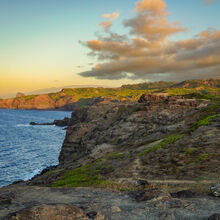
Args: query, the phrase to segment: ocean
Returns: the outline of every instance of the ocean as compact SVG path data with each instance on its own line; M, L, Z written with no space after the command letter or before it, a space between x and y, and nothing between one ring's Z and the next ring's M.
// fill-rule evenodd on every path
M70 117L71 112L57 111L21 110L0 109L0 187L7 185L17 180L27 180L31 178L42 171L45 167L58 164L58 158L65 135L65 130L61 127L53 126L32 126L28 124L32 121L37 122L51 122L56 119L62 119L65 117Z

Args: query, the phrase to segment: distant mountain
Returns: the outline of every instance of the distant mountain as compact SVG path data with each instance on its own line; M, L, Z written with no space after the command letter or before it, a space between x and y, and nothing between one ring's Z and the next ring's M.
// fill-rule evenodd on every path
M99 88L97 87L111 88L107 86L93 85L70 85L68 86L59 87L55 87L40 89L36 90L27 92L24 92L25 95L38 95L42 94L55 93L60 91L64 88ZM16 97L17 93L5 93L0 96L0 98L5 99L12 98Z
M54 87L42 89L40 89L25 93L28 95L37 94L37 95L42 94L55 93L60 91L65 88L97 88L99 87L110 88L106 86L92 85L71 85L67 86L59 87Z

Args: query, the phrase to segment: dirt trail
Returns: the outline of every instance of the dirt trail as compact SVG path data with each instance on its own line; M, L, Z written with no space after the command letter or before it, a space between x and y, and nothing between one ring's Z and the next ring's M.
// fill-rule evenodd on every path
M177 180L173 179L167 180L148 180L150 179L146 180L150 183L157 183L172 184L213 184L219 182L220 182L219 178L218 180L201 180L203 181L199 180L201 181L185 180Z

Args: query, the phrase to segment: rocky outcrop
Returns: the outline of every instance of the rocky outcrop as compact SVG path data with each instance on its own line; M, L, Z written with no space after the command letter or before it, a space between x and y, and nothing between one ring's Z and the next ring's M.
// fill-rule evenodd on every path
M26 208L22 210L15 213L10 214L3 219L8 220L15 220L19 219L24 220L32 220L30 219L39 220L46 220L51 219L58 220L62 219L77 220L87 220L86 214L79 208L75 206L71 205L42 205L40 206L35 206L30 208Z
M62 127L66 126L70 126L71 124L71 119L67 117L63 118L65 119L59 120L54 120L53 122L43 123L32 122L28 123L31 125L54 125Z
M133 103L113 102L105 100L89 107L77 109L72 113L66 133L65 139L60 154L58 167L48 175L43 175L32 180L30 184L45 185L49 186L60 179L64 178L65 170L73 170L78 167L91 166L90 174L100 166L99 173L100 177L111 182L128 185L135 186L138 180L146 181L151 180L171 180L170 187L176 187L174 180L172 185L172 180L179 179L178 185L184 186L186 182L194 190L208 190L211 184L215 183L219 176L219 172L217 168L220 164L218 159L220 155L219 146L220 141L219 130L220 119L219 115L220 109L218 103L210 103L205 100L190 99L180 96L174 96L170 97L165 94L154 95L150 94L144 94L140 99L140 103ZM201 177L209 182L204 182L202 186L198 187L193 183L191 185L190 180Z
M20 92L19 91L16 95L17 99L19 97L25 96L25 94Z
M138 101L139 103L143 103L148 106L152 107L156 105L157 106L162 105L163 108L164 104L171 106L173 108L177 108L181 107L184 108L188 106L189 107L198 107L200 102L196 99L195 98L193 99L186 98L185 96L169 96L168 93L157 93L153 94L143 94ZM203 106L206 102L207 105L209 101L207 100L203 100Z
M97 98L92 98L81 100L75 99L74 96L66 95L62 97L62 96L57 100L53 98L49 95L45 94L46 95L32 95L26 96L20 95L15 98L5 99L0 99L0 108L13 109L27 109L48 110L60 110L73 111L75 108L87 105L87 106L91 106L105 99L99 97Z
M45 109L54 109L56 108L56 104L53 99L50 98L49 95L32 95L28 96L24 96L8 99L4 100L0 100L0 108L17 109L40 109L38 110Z
M201 106L201 102L196 100L190 101L177 97L172 97L152 95L144 95L146 102L143 102L143 96L139 99L142 100L141 104L104 103L100 102L99 104L86 108L74 111L71 118L71 122L72 126L67 129L67 133L61 152L59 159L61 164L75 161L72 155L77 154L78 159L79 157L91 154L97 148L103 144L126 146L132 146L134 148L150 141L158 140L164 137L171 132L173 132L178 129L184 129L185 123L182 118L190 113L195 112L197 107ZM203 103L203 106L208 104Z
M151 190L147 190L135 191L130 193L130 196L136 200L138 202L149 201L149 200L153 201L157 201L162 200L162 201L169 200L171 199L171 195L166 191L161 189L149 189Z

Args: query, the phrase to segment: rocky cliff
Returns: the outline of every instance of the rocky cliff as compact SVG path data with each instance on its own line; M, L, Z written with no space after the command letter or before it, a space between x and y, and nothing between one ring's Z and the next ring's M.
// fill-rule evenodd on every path
M68 126L65 139L60 153L58 166L49 168L40 175L27 182L22 182L0 189L0 218L13 219L40 219L54 218L59 219L174 219L218 219L220 211L219 202L220 188L218 184L212 187L213 193L216 197L210 196L210 186L220 180L220 107L218 98L210 100L192 98L192 95L171 96L167 93L149 94L142 94L137 102L124 102L109 100L100 100L89 107L76 108L68 122Z
M89 186L90 184L99 185L105 184L106 182L120 184L129 184L134 183L136 179L157 180L167 180L171 179L184 180L214 180L219 179L220 153L220 139L219 124L220 120L219 113L220 110L218 101L210 101L198 99L190 99L183 96L169 96L165 93L156 95L150 94L146 94L142 95L137 103L100 102L95 105L74 111L70 120L70 125L67 129L66 135L59 158L59 164L57 168L32 181L33 184L60 186ZM97 173L91 183L88 175L86 180L76 179L77 172L93 172Z

